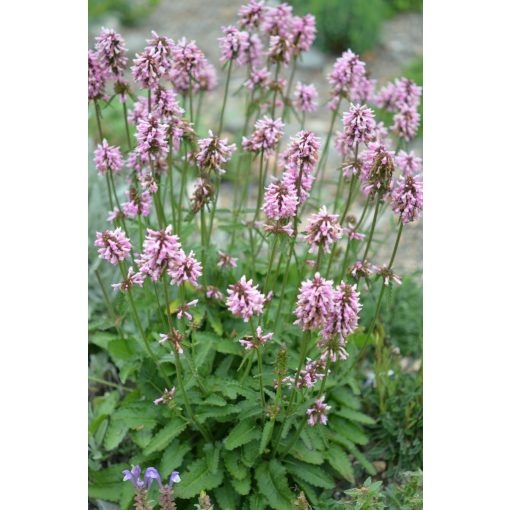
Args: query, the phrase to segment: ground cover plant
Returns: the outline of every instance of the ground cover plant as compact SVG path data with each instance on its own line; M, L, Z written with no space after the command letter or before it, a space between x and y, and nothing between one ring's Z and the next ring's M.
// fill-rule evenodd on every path
M363 60L350 50L343 52L329 72L330 98L321 98L325 115L330 115L330 128L323 140L307 127L307 114L320 107L315 85L295 82L296 64L316 39L314 16L296 16L286 3L271 8L253 0L241 8L236 24L221 28L221 65L226 77L215 125L203 125L203 98L217 86L216 70L194 42L152 33L145 49L130 59L121 35L104 27L88 55L89 101L94 141L93 160L102 188L91 186L91 200L105 199L109 212L97 218L91 252L89 455L89 497L99 509L102 501L116 502L121 509L240 509L419 508L421 476L420 407L415 406L421 386L417 375L398 370L395 347L416 358L420 355L412 338L421 335L421 322L405 306L422 294L416 284L396 274L393 269L405 228L420 216L423 202L420 159L407 147L418 131L421 88L404 76L381 86L368 77ZM224 131L225 108L233 93L246 97L242 132L230 135ZM381 219L389 217L394 233L386 260L379 260L388 236L380 234ZM389 465L391 483L381 488L376 461L380 457ZM342 156L342 163L333 173L327 163L332 149ZM410 400L401 390L408 375L417 388ZM390 112L391 122L385 125L374 115L374 107ZM242 88L232 91L233 73L246 74ZM285 132L290 118L298 119L299 131Z

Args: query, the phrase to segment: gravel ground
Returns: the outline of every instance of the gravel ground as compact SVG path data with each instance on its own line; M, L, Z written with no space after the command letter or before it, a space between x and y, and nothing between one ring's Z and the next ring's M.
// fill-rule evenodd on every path
M119 27L116 19L104 19L102 25L114 27L121 31L126 40L126 44L132 54L143 48L151 30L166 35L176 40L182 37L193 38L218 70L219 86L204 102L202 125L214 125L218 116L226 75L219 70L219 52L217 39L221 36L221 27L235 22L237 10L243 2L239 0L216 0L205 3L201 0L162 0L156 10L144 21L143 26L132 28ZM367 63L367 69L370 75L382 82L395 78L422 53L422 15L418 13L405 13L385 22L378 47L362 56ZM304 58L297 69L296 81L315 84L319 92L321 106L317 112L307 117L306 127L325 138L330 124L330 113L324 105L328 96L328 86L326 76L334 61L336 56L326 55L313 48ZM410 273L422 268L422 220L405 228L395 267L397 272ZM242 116L238 113L244 110L243 94L228 97L224 131L237 134L242 128ZM380 252L378 263L383 263L389 259L395 234L391 211L387 211L381 219L382 236L391 239ZM338 155L331 149L328 166L330 178L339 162ZM235 91L246 78L238 72L233 77L230 90ZM285 131L292 134L300 129L295 119L291 119ZM422 153L421 140L414 142L411 147L418 155ZM100 27L91 26L90 31L90 47Z

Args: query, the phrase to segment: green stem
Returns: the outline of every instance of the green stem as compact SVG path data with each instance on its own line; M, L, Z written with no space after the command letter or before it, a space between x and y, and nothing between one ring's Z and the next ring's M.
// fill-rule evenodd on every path
M179 198L178 209L177 208L178 216L178 234L181 235L182 221L183 202L187 173L188 168L187 145L184 141L184 153L185 155L184 166L181 173L181 177Z
M125 101L122 103L123 107L123 112L126 135L129 151L133 150L132 149L130 133L128 120L127 111L127 106Z
M97 269L94 271L97 279L100 285L105 303L109 314L112 321L116 330L120 337L120 338L124 339L124 336L120 328L117 324L117 320L114 309L104 283L102 279L98 270Z
M203 277L203 282L204 288L207 288L206 277L206 256L207 240L206 223L204 207L203 205L200 210L200 220L201 242L201 258Z
M222 131L223 126L224 114L226 106L231 75L233 60L231 59L228 64L227 77L222 106L219 124L218 132L218 136L220 136Z
M371 243L375 229L376 224L377 220L378 210L379 212L380 199L379 195L376 195L375 200L376 200L376 204L375 208L371 227L364 254L361 260L364 262L365 261L368 254Z
M253 221L255 221L258 217L262 200L263 195L264 175L264 150L262 150L260 154L259 178L258 191L256 206Z

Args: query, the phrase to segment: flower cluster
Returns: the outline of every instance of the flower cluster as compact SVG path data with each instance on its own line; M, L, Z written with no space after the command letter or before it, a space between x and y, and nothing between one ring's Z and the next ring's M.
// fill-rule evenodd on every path
M299 112L306 113L310 113L316 111L318 106L318 93L314 85L312 84L307 85L300 82L298 82L294 93L294 102L293 102L295 109Z
M245 336L239 340L240 344L248 351L252 349L258 349L272 338L273 333L268 333L264 335L262 333L262 329L259 325L256 329L256 336Z
M314 276L313 280L307 280L302 283L299 292L297 306L294 312L298 319L293 323L298 325L304 330L308 330L320 327L323 325L331 310L333 291L333 282L324 278L317 272Z
M392 180L394 169L393 152L388 150L384 145L377 143L370 143L366 151L362 152L361 159L363 162L361 178L364 183L363 190L365 194L372 196L376 194L382 197L392 190Z
M375 139L375 127L376 127L373 110L364 105L351 105L349 111L343 114L344 132L345 142L351 147L361 143L367 144Z
M423 208L423 186L421 180L417 177L410 175L405 176L401 176L392 194L392 209L399 217L404 224L412 222L417 218Z
M284 125L280 117L274 120L267 116L260 119L255 122L255 130L250 137L243 137L242 144L243 149L249 152L257 153L262 152L267 157L275 148L279 142L283 134L283 129Z
M261 314L264 306L264 295L257 290L258 285L253 285L253 281L251 279L247 281L244 274L238 282L230 286L227 290L228 296L226 303L229 310L235 316L242 317L246 323L252 316Z
M294 217L297 211L298 201L296 190L292 183L287 184L281 180L274 179L266 189L264 197L264 202L262 207L264 212L269 219L278 221L282 219Z
M124 260L129 256L132 245L129 239L125 235L123 231L119 228L118 228L113 231L109 230L102 232L97 232L96 237L95 246L99 247L98 251L99 257L115 265Z
M249 48L249 36L247 32L241 31L233 26L222 27L224 35L223 37L219 38L221 53L221 57L220 59L222 63L232 61L239 65L244 65L246 62L246 54Z
M226 173L222 167L231 159L233 152L236 148L235 144L228 145L226 139L221 139L209 130L209 136L198 140L199 151L196 155L196 160L199 167L205 170L212 170L220 174Z
M326 425L328 421L327 414L331 407L324 403L325 397L323 394L319 399L315 400L314 405L305 412L309 416L308 423L310 426L314 426L318 424Z
M335 214L329 214L325 206L322 206L319 212L312 214L308 227L306 229L306 239L313 253L317 253L320 247L323 249L325 253L330 253L331 246L339 239L341 238L342 232L338 220L339 216Z
M119 172L123 166L123 161L121 151L119 147L109 145L105 138L102 143L98 145L94 153L94 161L99 174L104 175L109 171L114 174Z

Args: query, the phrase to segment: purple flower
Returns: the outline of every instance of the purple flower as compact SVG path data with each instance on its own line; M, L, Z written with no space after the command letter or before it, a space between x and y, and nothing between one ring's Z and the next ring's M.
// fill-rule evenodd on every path
M162 77L168 78L172 65L172 52L174 45L174 41L166 36L159 36L155 31L151 31L152 39L147 41L148 45L145 49L152 52L159 63L159 71Z
M366 261L357 261L349 268L349 272L355 280L359 280L362 278L368 278L373 272L373 267Z
M278 35L285 36L289 33L291 26L293 8L286 3L282 3L274 7L268 7L266 10L264 19L261 28L264 33L270 35Z
M255 67L260 66L263 49L262 43L258 34L254 33L249 33L247 40L247 46L244 50L244 54L241 58L239 62L241 64L246 64L250 66L250 69Z
M401 221L405 224L415 221L419 215L423 208L423 183L419 177L410 175L408 176L401 176L395 189L392 194L392 210L400 217Z
M274 179L266 189L264 196L264 202L262 207L264 212L269 219L275 220L279 220L283 218L289 218L294 217L297 211L298 200L296 190L293 184L285 184L283 181Z
M314 387L317 381L319 381L323 379L325 375L326 363L321 359L314 361L308 358L305 366L297 376L297 381L294 377L288 376L281 381L288 384L290 388L295 385L299 389L306 388L310 389Z
M92 50L88 50L88 97L89 101L101 99L105 99L105 92L106 72L99 60L97 53Z
M163 119L167 122L176 117L181 117L184 113L184 109L179 105L176 92L171 89L166 89L162 87L159 87L154 90L153 107L154 111ZM147 102L145 102L145 109L147 106Z
M194 252L190 251L189 255L178 258L173 264L169 266L168 272L171 277L171 283L179 286L188 281L192 286L198 286L197 280L202 274L202 266L194 257Z
M329 338L337 335L342 346L344 345L346 337L354 332L358 325L359 316L362 306L359 301L359 294L356 290L356 285L347 284L342 281L335 289L333 293L331 310L321 334L325 338Z
M233 268L237 267L237 258L234 257L220 250L218 253L219 257L219 262L218 260L217 266L223 269L227 268L229 266Z
M311 248L312 253L317 253L320 247L322 247L325 253L330 253L331 245L341 238L342 232L338 220L339 216L335 214L329 214L325 206L322 206L319 212L311 215L310 222L306 229L306 239Z
M124 39L116 32L112 29L102 28L100 35L96 38L96 42L95 46L98 58L108 75L112 75L117 80L121 78L125 70L127 63L126 49Z
M133 466L132 467L131 471L127 470L121 471L124 476L123 481L130 481L134 487L137 492L144 490L148 491L155 480L161 488L162 485L161 480L159 473L156 468L152 467L147 468L145 472L143 482L140 477L141 473L141 469L139 465Z
M262 333L262 329L259 325L256 329L256 337L250 336L246 336L239 340L240 344L248 351L252 349L258 349L272 338L273 333L268 333L264 335Z
M395 114L393 118L393 124L390 129L398 136L407 141L409 141L416 136L419 126L420 116L415 107L405 106Z
M419 105L420 98L422 93L421 88L417 86L415 82L406 78L398 78L393 83L389 83L380 90L378 95L374 96L374 104L379 107L391 112L396 112L406 107L415 108Z
M306 130L302 130L290 139L289 147L286 154L286 158L289 165L293 166L298 169L302 167L304 172L310 174L315 168L318 161L320 145L320 140L313 132Z
M148 101L147 97L143 96L138 96L137 101L133 103L133 108L129 110L128 115L128 122L136 126L142 119L146 120L148 115ZM154 102L155 98L151 96L151 109L154 110L155 106Z
M181 320L183 316L190 321L192 321L193 317L192 316L189 312L190 308L197 305L199 299L195 299L178 307L177 310L177 318Z
M101 144L98 144L97 148L94 153L94 161L99 174L104 176L109 170L114 174L119 172L124 164L120 148L116 146L110 146L105 138Z
M343 52L341 56L336 60L332 70L328 77L328 81L333 88L332 92L333 98L339 98L341 94L348 94L357 87L362 79L365 78L365 63L360 60L359 56L355 54L349 49L349 50ZM330 108L334 109L337 105L330 104Z
M207 288L206 293L206 297L209 299L215 299L221 301L223 301L224 296L223 295L220 290L216 287L209 285Z
M206 60L204 60L201 66L197 70L196 75L196 79L198 82L198 86L199 90L207 92L211 91L215 89L217 85L217 76L215 68Z
M169 150L168 144L166 140L166 132L168 125L161 123L157 116L151 113L146 119L142 119L138 122L136 135L137 143L136 152L144 162L153 161L158 158L165 158Z
M264 302L264 295L257 290L258 285L254 285L251 279L247 281L244 274L237 283L229 286L227 290L228 296L226 303L230 311L234 316L243 318L244 322L247 322L254 315L259 315L262 313Z
M292 49L290 45L289 41L286 36L280 35L271 35L269 41L269 47L267 55L269 62L276 63L283 63L286 67L290 61L291 51Z
M342 230L343 235L345 235L351 240L363 240L365 236L364 234L360 232L356 232L353 227L346 227L342 228Z
M394 168L394 164L393 159L394 153L388 150L384 145L376 143L369 143L368 148L362 153L360 158L363 163L361 174L361 178L364 183L363 188L364 193L371 196L378 194L382 197L388 193L392 187L392 179Z
M166 387L162 396L154 400L153 403L156 405L165 404L169 404L173 401L175 394L176 389L177 388L173 387L169 390Z
M143 252L136 261L139 266L141 272L150 276L152 280L157 281L163 272L181 260L184 256L178 236L172 234L172 227L170 224L166 229L157 231L151 229L147 229L147 235L143 243Z
M122 282L116 284L112 284L113 289L118 290L122 292L126 292L131 289L132 286L135 285L142 287L144 282L144 276L140 273L134 271L132 267L129 267L127 276L124 278Z
M259 25L263 22L266 8L264 4L264 0L258 2L255 0L250 0L248 4L241 6L238 12L239 20L239 24L241 28L251 31L259 27Z
M139 216L146 217L150 215L152 203L152 199L150 193L146 191L139 193L136 187L132 186L125 192L129 200L122 204L122 210L125 216L132 218Z
M276 224L265 224L264 227L265 232L277 235L282 235L291 237L295 234L292 226L290 223L282 224L278 221Z
M323 326L331 310L333 289L331 280L326 280L316 271L313 280L302 281L298 297L297 306L294 313L298 319L293 323L299 325L304 331Z
M393 270L383 265L382 267L374 266L374 271L378 277L382 278L384 286L391 286L393 281L396 285L401 285L402 281L400 276L393 272Z
M395 158L395 162L397 166L403 172L404 176L408 176L413 175L419 172L422 168L422 162L421 158L417 157L413 151L407 153L401 150Z
M351 101L360 102L367 102L373 100L376 83L376 79L369 79L363 76L352 86L349 96Z
M174 327L169 333L165 334L160 334L160 338L159 343L160 345L166 342L172 343L175 349L178 354L182 354L184 352L182 348L181 343L184 337L181 332Z
M208 63L203 53L198 47L194 41L187 42L186 38L182 38L173 48L173 66L170 75L172 83L178 92L182 94L189 94L190 88L197 91L200 87L201 76Z
M120 261L125 260L129 255L132 246L130 240L125 235L123 231L119 228L118 228L113 231L109 230L105 230L104 232L97 232L96 237L95 246L99 247L98 251L99 257L115 265Z
M133 77L143 89L153 89L157 87L165 70L161 63L160 57L156 49L152 47L147 47L139 54L137 53L133 61L133 65L131 69L133 73Z
M266 69L268 68L258 69L253 69L248 80L244 84L248 89L252 90L258 88L265 91L269 89L271 82L271 77L270 72Z
M297 82L296 88L294 94L294 99L293 103L295 108L298 112L303 112L310 113L316 111L318 106L317 100L318 96L318 92L313 84L307 85L300 82Z
M266 116L261 119L257 120L255 124L255 130L249 138L243 137L242 144L244 150L256 153L263 151L266 158L271 153L279 142L283 134L284 125L281 119L282 118L272 119Z
M221 53L220 61L223 63L231 61L235 62L238 65L242 65L246 63L245 56L246 58L246 53L249 47L248 40L248 33L240 30L231 25L226 27L222 27L222 29L224 36L219 38Z
M196 156L196 160L199 167L205 170L213 170L219 174L225 173L225 171L222 167L231 159L233 151L237 150L235 144L227 145L227 139L221 139L209 130L209 135L207 138L199 139L197 143L198 143L199 150Z
M318 424L326 425L328 420L327 414L331 406L325 404L324 401L325 397L323 394L319 399L315 400L313 406L306 411L306 414L309 416L308 423L310 426L314 426Z
M361 143L367 144L373 140L375 136L375 123L373 111L364 105L355 105L351 104L349 111L343 114L343 118L345 138L345 142L351 147Z
M316 33L315 18L312 14L308 14L302 17L297 16L292 17L291 24L291 35L290 37L293 53L297 56L310 49L315 39Z

